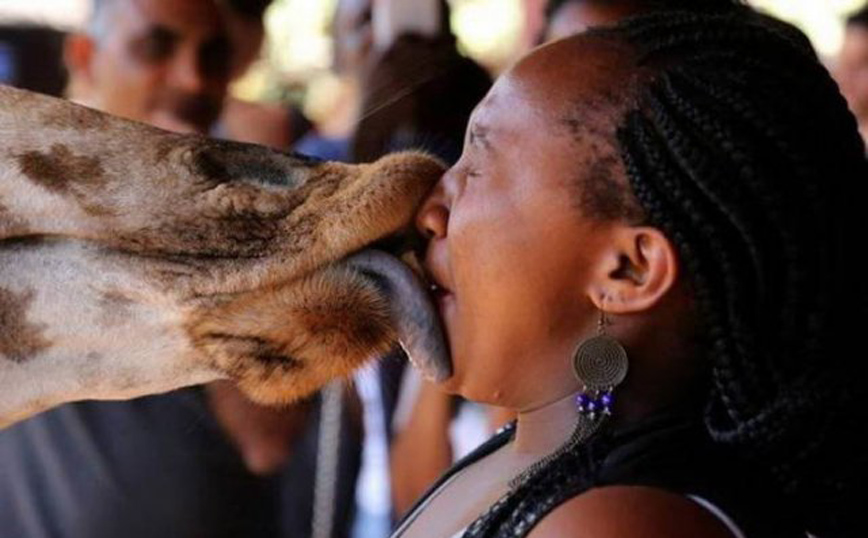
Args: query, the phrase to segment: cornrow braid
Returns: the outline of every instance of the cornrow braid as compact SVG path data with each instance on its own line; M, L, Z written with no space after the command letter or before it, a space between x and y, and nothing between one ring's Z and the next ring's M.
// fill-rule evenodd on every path
M637 65L654 73L640 91L639 105L628 113L617 135L631 188L651 223L663 229L675 242L693 285L709 341L708 356L713 371L713 388L705 419L712 437L768 465L786 492L811 509L806 524L816 535L846 535L849 528L845 492L856 489L852 471L840 462L864 462L864 450L853 450L858 424L865 424L857 395L864 368L843 343L856 334L866 306L864 284L848 282L848 254L856 246L858 226L845 200L865 200L868 169L855 121L835 85L796 31L745 9L729 14L674 13L641 17L603 35L629 42L637 52ZM815 508L819 498L828 512Z

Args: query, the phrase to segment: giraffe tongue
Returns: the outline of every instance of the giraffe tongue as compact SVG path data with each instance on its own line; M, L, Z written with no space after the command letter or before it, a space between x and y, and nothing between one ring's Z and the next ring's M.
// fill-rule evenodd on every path
M379 250L365 250L346 259L345 264L371 279L387 296L390 306L391 316L397 328L399 343L411 361L421 372L424 376L435 382L444 381L452 375L452 366L437 312L420 278L406 265L393 256Z

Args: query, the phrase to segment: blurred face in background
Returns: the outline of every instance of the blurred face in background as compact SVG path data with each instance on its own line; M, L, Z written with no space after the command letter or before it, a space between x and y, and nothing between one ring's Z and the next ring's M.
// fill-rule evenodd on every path
M232 74L233 79L242 75L254 62L258 58L265 40L266 31L264 18L266 10L271 5L271 0L221 0L225 5L224 13L228 33L232 42L233 55Z
M102 0L103 4L92 25L90 35L77 34L70 37L66 46L65 56L71 79L71 97L106 112L178 132L207 132L218 116L227 90L232 64L232 52L223 15L213 0Z
M373 47L372 12L372 0L339 0L337 6L332 24L333 44L333 63L334 71L341 75L354 76L358 74L366 63L368 57Z
M591 27L615 24L623 18L639 13L643 10L632 1L619 1L615 2L594 0L573 0L565 2L549 16L542 40L544 42L552 41L585 31Z
M836 73L841 90L846 98L851 109L857 117L864 137L868 120L868 27L856 24L849 24L846 30L844 42L838 60L837 73Z

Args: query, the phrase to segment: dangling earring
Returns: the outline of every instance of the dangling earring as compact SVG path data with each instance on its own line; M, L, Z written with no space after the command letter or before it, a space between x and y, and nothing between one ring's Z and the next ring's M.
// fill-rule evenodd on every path
M512 491L528 483L539 473L555 460L579 446L592 436L611 413L614 402L614 389L626 378L628 367L627 352L619 342L605 333L607 321L604 312L601 308L597 335L586 340L578 345L573 357L574 374L583 386L581 393L576 396L576 404L579 412L575 428L569 439L555 451L532 465L510 480L509 485Z
M604 312L601 308L597 335L582 342L577 348L573 357L573 366L574 374L583 386L582 392L576 396L576 405L580 414L594 422L611 414L614 403L614 389L625 379L628 369L628 359L626 351L618 341L606 334L607 321Z

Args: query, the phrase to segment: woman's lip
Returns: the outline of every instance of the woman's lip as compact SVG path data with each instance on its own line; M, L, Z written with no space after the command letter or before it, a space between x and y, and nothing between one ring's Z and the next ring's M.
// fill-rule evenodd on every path
M430 292L432 297L438 302L452 295L451 291L445 288L439 286L433 283L430 287Z
M445 313L445 309L447 305L451 303L454 299L454 295L447 290L440 289L432 295L437 306L442 318Z
M422 268L424 279L429 286L429 290L433 295L443 293L451 293L451 290L445 286L441 284L441 280L436 277L434 271L426 265L424 263Z

